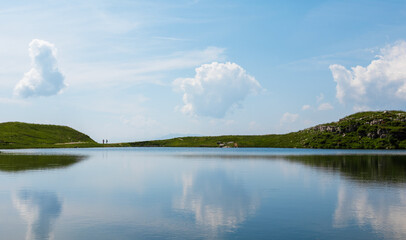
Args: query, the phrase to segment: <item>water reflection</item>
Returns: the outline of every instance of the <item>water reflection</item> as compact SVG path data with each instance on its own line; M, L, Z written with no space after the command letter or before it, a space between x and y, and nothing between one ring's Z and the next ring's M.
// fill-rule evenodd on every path
M115 149L108 151L104 149L88 150L65 150L60 153L87 154L90 159L66 171L25 172L21 174L0 173L1 186L0 191L0 213L4 217L0 224L1 239L22 239L13 233L26 234L26 239L52 239L52 235L61 239L304 239L406 239L406 166L405 156L368 155L288 155L289 151L272 155L272 150L256 153L252 150L237 150L242 153L223 152L218 154L212 150L194 150L173 153L163 149L144 150L140 149ZM40 165L32 164L22 167L0 160L0 171L21 171L71 166L79 161L55 162L55 158L50 157L48 162ZM13 193L13 203L20 213L13 209L9 192ZM28 224L28 229L21 223L23 218ZM34 189L48 190L43 192ZM65 200L62 204L61 195Z
M223 170L208 170L206 169L194 175L184 175L182 178L183 189L182 196L175 201L175 208L192 212L194 215L196 223L201 226L210 228L213 232L222 231L232 231L238 227L250 214L253 214L258 207L259 201L256 195L247 193L242 182L234 177L229 175Z
M384 184L391 183L401 183L406 182L406 156L402 155L326 155L304 155L300 156L285 156L284 159L295 162L307 165L307 166L316 167L321 170L328 171L338 171L351 179L356 180L359 182Z
M85 156L71 155L36 155L14 154L6 154L0 153L0 171L9 172L21 172L31 170L40 170L53 169L64 168L68 167L85 159Z
M383 183L406 182L406 155L382 155L384 154L376 155L352 155L348 154L340 155L256 155L212 154L208 155L190 154L184 154L180 157L187 158L197 158L233 160L287 160L293 162L298 163L317 168L323 171L337 171L352 179L367 182Z
M52 228L56 219L58 218L61 212L62 206L62 202L55 193L49 192L42 192L26 190L22 190L13 195L13 203L20 213L23 219L27 222L28 226L26 236L26 240L33 240L39 239L43 240L48 239L53 239L52 232Z
M367 189L358 187L352 188L351 189L341 185L338 192L338 202L334 213L333 222L335 228L344 228L354 223L360 227L370 226L377 232L383 234L385 238L392 239L406 239L406 191L400 191L395 194L390 194L382 189L378 191L373 191L369 192Z

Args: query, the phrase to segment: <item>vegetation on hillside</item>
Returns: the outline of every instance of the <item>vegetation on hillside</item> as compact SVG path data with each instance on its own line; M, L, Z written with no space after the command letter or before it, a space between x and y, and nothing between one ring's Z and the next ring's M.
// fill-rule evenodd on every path
M400 111L384 111L382 112L361 112L346 117L337 122L319 125L302 131L304 135L310 135L303 143L305 147L322 148L348 148L371 149L406 149L406 112Z
M150 147L262 147L285 148L314 148L359 149L406 149L406 112L400 111L383 111L379 112L362 112L351 115L333 123L323 124L296 132L285 134L261 135L242 135L195 137L183 137L161 140L113 144L98 144L88 136L69 127L53 125L33 124L14 122L0 123L0 149L23 148L61 148L84 147L123 147L134 146L141 147L145 146Z
M242 136L186 137L163 140L148 141L128 143L132 146L165 147L263 147L286 148L315 148L370 149L406 149L406 112L400 111L382 111L378 112L361 112L346 117L337 122L323 124L296 132L285 134Z
M78 147L76 146L86 147L97 146L98 144L88 136L67 126L37 124L33 124L17 122L7 122L5 123L0 123L0 148L4 149L15 148L28 148L63 147Z

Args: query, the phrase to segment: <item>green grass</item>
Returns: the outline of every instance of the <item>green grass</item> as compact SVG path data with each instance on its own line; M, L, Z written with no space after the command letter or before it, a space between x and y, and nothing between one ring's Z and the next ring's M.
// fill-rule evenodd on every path
M240 147L298 147L297 143L300 136L296 133L289 133L291 134L281 135L239 135L219 136L197 137L186 137L163 140L146 141L140 142L128 143L132 146L164 147L217 147L219 146L218 142L224 143L227 146L233 147L235 142ZM230 142L234 142L232 143L226 144Z
M53 147L57 148L76 147L91 147L100 145L88 136L67 126L37 124L33 124L17 122L7 122L5 123L0 123L0 148L5 149L14 148L46 148Z
M217 147L234 147L236 143L240 147L261 147L284 148L319 148L352 149L406 149L406 112L400 111L382 111L380 112L361 112L346 117L336 122L320 125L299 131L286 134L254 135L238 135L177 138L162 140L110 144L98 144L88 136L69 127L64 126L22 123L18 122L9 122L0 124L0 149L31 148L55 148L98 147Z
M341 149L406 149L406 113L402 111L382 111L380 112L361 112L346 117L337 122L323 124L310 128L296 132L286 134L256 135L248 135L196 137L186 137L163 140L147 141L129 143L130 146L165 147L218 147L222 145L232 147L237 143L239 147L261 147L284 148L318 148Z

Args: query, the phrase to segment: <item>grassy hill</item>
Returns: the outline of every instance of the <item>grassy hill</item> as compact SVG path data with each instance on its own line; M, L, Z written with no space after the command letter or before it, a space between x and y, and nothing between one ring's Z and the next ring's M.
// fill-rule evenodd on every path
M263 147L286 148L332 148L355 149L406 149L406 112L400 111L381 111L379 112L362 112L351 115L332 123L323 124L296 132L285 134L257 135L241 135L219 136L197 137L181 137L163 140L113 144L98 144L88 136L69 127L65 126L34 124L15 122L0 123L0 149L23 148L60 148L83 147L119 147L135 146L140 147L144 146L153 147Z
M4 123L0 123L0 149L17 148L37 148L60 147L78 147L76 146L85 147L98 146L98 144L88 136L67 126L37 124L33 124L17 122L8 122Z
M400 111L382 111L378 112L361 112L346 117L336 122L320 125L299 131L286 134L260 135L249 135L197 137L185 137L161 140L128 143L133 146L170 147L262 147L289 148L333 148L356 149L406 149L406 112Z

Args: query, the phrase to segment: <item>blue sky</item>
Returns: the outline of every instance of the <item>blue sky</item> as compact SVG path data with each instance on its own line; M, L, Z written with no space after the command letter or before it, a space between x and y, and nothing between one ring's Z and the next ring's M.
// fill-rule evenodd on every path
M159 1L99 1L0 1L0 45L0 121L18 121L67 125L86 133L97 141L107 138L112 142L152 139L175 135L204 135L284 133L335 120L360 110L406 109L406 1L211 1L207 0Z

